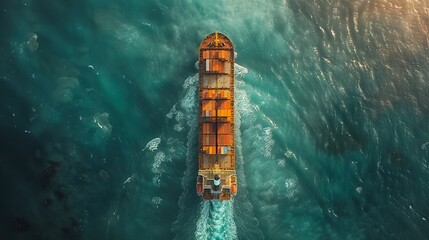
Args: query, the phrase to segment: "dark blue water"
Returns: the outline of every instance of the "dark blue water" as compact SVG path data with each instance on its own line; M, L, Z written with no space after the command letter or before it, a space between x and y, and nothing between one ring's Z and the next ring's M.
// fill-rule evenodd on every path
M384 239L429 239L429 2L425 0L360 0L210 1L121 1L79 0L73 1L23 0L0 3L0 205L0 234L2 239ZM233 40L236 53L236 138L239 193L232 202L203 202L195 193L197 146L197 47L204 36L215 31L223 32Z

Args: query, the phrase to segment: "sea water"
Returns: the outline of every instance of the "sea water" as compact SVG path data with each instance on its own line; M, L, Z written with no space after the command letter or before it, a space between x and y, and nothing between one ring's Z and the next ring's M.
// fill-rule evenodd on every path
M79 0L73 1L22 0L0 2L0 136L1 239L388 239L427 239L429 235L429 5L428 0L377 0L191 1L119 1ZM237 54L235 94L238 195L230 202L202 201L195 191L198 147L197 48L203 37L215 31L222 32L232 39Z

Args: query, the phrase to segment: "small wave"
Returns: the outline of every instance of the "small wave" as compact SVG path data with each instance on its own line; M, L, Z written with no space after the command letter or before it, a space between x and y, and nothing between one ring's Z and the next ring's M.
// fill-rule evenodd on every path
M182 113L184 112L178 111L177 112L175 118L175 120L179 122L185 118L184 114Z
M288 150L284 153L286 157L291 158L297 159L296 158L295 152L294 154L292 151Z
M171 162L171 157L167 156L164 152L160 151L155 155L153 165L152 163L152 168L151 170L155 175L152 179L154 185L158 187L160 186L161 178L163 174L165 171L163 168L164 162Z
M278 195L280 199L285 199L283 198L292 199L296 196L297 192L298 194L297 184L297 180L293 178L286 178L284 181L284 182L283 186L279 186L277 192Z
M236 63L234 65L235 77L241 77L248 73L248 69L247 68Z
M201 202L200 207L200 216L197 222L197 229L195 233L195 238L198 240L206 239L210 240L225 239L225 240L237 238L237 232L236 227L233 216L233 200L231 201L205 201Z
M152 166L152 172L157 174L161 174L162 172L161 164L165 161L165 156L166 156L164 152L159 152L155 155L154 160L154 162Z
M173 129L178 132L181 132L184 128L182 122L185 118L185 114L181 111L177 110L177 104L174 104L172 108L171 108L169 112L166 116L168 117L166 118L172 119L174 116L174 118L177 122L178 123L174 125Z
M162 198L158 197L153 197L151 201L153 207L155 208L159 208L159 206L162 202Z
M256 120L257 112L257 108L250 102L250 98L245 89L247 84L239 78L247 74L248 70L242 66L236 65L235 78L236 76L235 94L236 106L235 131L236 149L236 158L237 176L239 180L239 191L232 204L235 212L240 213L234 216L234 227L238 237L241 239L264 239L263 233L258 226L259 222L255 216L253 206L248 197L247 182L244 170L244 165L249 159L245 161L243 158L243 149L241 136L244 132L242 126L245 125L253 126L253 124Z
M180 132L185 128L180 124L175 124L173 128L175 131Z
M103 113L101 114L97 114L94 118L93 120L96 125L104 132L106 132L106 134L110 134L112 127L109 122L108 117L109 119L109 114L107 113Z
M197 87L196 85L198 81L198 74L194 74L196 75L190 76L184 81L184 82L183 86L182 86L184 90L188 90L188 88L192 86L193 87Z
M174 117L175 120L179 122L185 117L183 112L182 112L178 110L177 109L177 104L174 104L172 108L170 109L169 113L166 114L167 118L172 119Z
M243 124L251 124L251 123L256 121L256 114L257 110L256 106L251 104L249 95L243 90L237 87L237 89L235 89L235 93L236 109L237 111L240 115L243 122ZM237 81L238 84L236 86L240 84L244 84L244 82L242 81Z
M158 146L161 142L161 138L155 138L153 139L147 143L145 147L142 151L142 152L146 150L147 149L148 149L153 152L157 150L158 150Z
M186 164L186 169L182 178L181 184L183 191L178 201L179 211L177 218L172 227L172 231L176 233L175 239L186 239L193 238L188 235L192 233L187 230L194 228L194 220L195 214L188 214L197 208L189 200L193 193L194 188L192 188L193 182L192 182L195 177L196 168L194 151L198 140L197 129L198 122L197 111L197 98L196 98L198 78L198 74L188 77L184 82L182 87L184 96L181 98L172 110L170 116L175 119L177 123L173 126L175 131L179 131L188 130L187 137ZM177 117L178 112L182 112L181 116Z
M278 159L277 162L280 167L284 168L286 165L286 163L285 159Z
M271 128L267 127L263 129L263 134L262 139L265 144L264 143L263 151L263 155L266 157L271 157L272 155L272 150L273 146L275 143L274 139L272 137L272 132Z
M169 113L166 114L167 118L172 119L175 114L177 113L177 109L176 108L177 104L174 104L172 108L170 109Z
M153 185L157 187L160 187L161 183L160 175L155 175L152 179Z

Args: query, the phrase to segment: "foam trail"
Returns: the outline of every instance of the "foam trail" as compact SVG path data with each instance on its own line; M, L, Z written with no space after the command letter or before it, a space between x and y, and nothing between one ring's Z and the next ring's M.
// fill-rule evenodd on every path
M157 150L158 150L158 146L161 142L161 138L155 138L153 139L147 143L144 149L142 149L142 152L148 149L153 152Z
M197 222L197 228L195 234L195 238L199 240L220 240L237 239L237 231L233 215L233 200L230 201L204 201L200 203L200 216Z
M195 194L195 184L194 180L196 176L197 169L196 158L197 157L196 150L198 138L198 125L197 108L198 104L197 99L198 73L188 77L183 84L183 96L176 105L175 104L167 115L168 118L177 120L176 121L175 129L188 129L187 138L186 167L181 183L183 190L178 202L179 208L179 212L177 218L172 227L172 231L176 233L175 239L190 239L194 228L191 227L194 221L193 216L197 214L197 204L194 199Z
M251 104L250 98L245 90L246 84L243 78L248 72L248 69L235 63L235 100L236 104L235 107L236 111L235 126L236 131L235 134L237 179L239 179L238 192L237 196L234 199L235 203L233 207L235 212L240 213L236 215L234 219L237 230L237 238L242 239L266 239L259 227L259 222L254 214L253 206L249 199L246 177L244 171L244 165L242 139L242 125L254 125L258 111L257 106Z

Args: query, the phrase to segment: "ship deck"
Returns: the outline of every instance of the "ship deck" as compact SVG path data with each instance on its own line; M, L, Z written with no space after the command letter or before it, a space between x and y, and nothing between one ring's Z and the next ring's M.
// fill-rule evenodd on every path
M200 105L199 110L199 145L200 149L199 158L199 174L202 178L201 185L203 185L203 199L218 199L225 200L230 199L232 183L235 189L235 152L234 119L234 53L231 41L223 34L214 33L207 36L202 42L199 49L199 101ZM215 180L215 177L220 177L221 180ZM218 183L220 181L220 188Z

